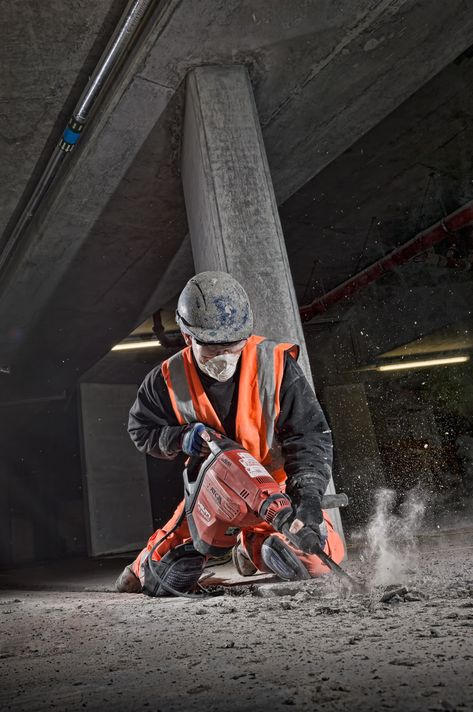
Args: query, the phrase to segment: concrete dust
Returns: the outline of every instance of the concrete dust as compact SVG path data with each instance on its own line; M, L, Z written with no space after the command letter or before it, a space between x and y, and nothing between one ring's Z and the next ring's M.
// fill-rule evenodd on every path
M28 592L4 592L0 599L0 707L5 710L125 710L242 712L286 709L335 711L372 710L468 710L473 708L473 547L465 546L421 553L415 570L405 574L402 587L429 595L410 601L405 594L380 603L385 586L373 586L372 595L352 594L339 587L333 575L297 584L267 582L250 584L247 594L232 592L199 600L153 599L144 596L100 593ZM354 559L346 565L350 573L360 578L367 573L367 562ZM256 592L265 588L270 596Z
M393 584L402 580L410 570L415 569L418 555L416 537L422 526L427 504L427 496L418 489L411 490L408 494L398 513L394 512L397 495L395 491L387 489L379 489L375 494L375 511L368 524L365 531L358 535L358 541L364 538L364 551L363 556L367 563L370 570L370 581L374 586Z

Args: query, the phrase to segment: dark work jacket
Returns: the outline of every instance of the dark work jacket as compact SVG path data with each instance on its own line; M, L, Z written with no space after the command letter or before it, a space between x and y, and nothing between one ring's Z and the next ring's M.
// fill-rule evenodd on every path
M332 439L330 430L318 400L298 364L290 355L286 354L284 371L280 394L280 413L275 425L275 436L281 447L285 471L289 480L294 476L309 473L317 475L318 490L323 494L331 476L332 458ZM138 450L155 457L169 459L175 457L180 451L180 441L184 427L179 424L171 404L169 393L159 365L148 374L139 388L137 397L129 413L128 431ZM198 369L203 387L223 426L228 437L235 439L235 421L238 393L239 371L238 367L233 377L225 382L219 382Z

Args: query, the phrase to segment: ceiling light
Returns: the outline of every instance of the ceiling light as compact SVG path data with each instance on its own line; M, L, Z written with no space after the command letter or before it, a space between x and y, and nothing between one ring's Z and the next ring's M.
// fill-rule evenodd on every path
M161 346L160 340L155 339L153 340L146 340L120 343L114 346L111 350L114 351L127 350L147 348L151 348Z
M376 370L381 372L390 371L412 369L431 367L444 365L464 363L470 360L470 356L457 356L459 357L442 358L436 359L401 362L377 366Z

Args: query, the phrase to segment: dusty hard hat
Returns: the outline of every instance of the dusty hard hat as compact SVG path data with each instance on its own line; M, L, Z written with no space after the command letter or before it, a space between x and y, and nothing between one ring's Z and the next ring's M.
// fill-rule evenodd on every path
M176 315L176 320L181 329L194 337L202 343L227 343L239 341L247 338L251 335L253 327L253 315L247 294L239 282L226 272L208 271L199 273L190 279L184 288L179 298Z

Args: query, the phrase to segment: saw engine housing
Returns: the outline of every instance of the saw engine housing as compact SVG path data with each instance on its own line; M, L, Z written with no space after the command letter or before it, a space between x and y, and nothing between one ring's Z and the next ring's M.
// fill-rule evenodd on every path
M258 525L263 521L273 524L276 515L279 523L292 513L292 506L290 498L282 492L280 486L269 473L251 454L236 443L227 438L222 437L214 442L209 442L211 453L203 463L190 463L184 472L185 494L185 508L189 527L195 549L205 555L220 556L226 553L236 544L239 531L243 528ZM195 479L190 481L191 472L197 473Z

